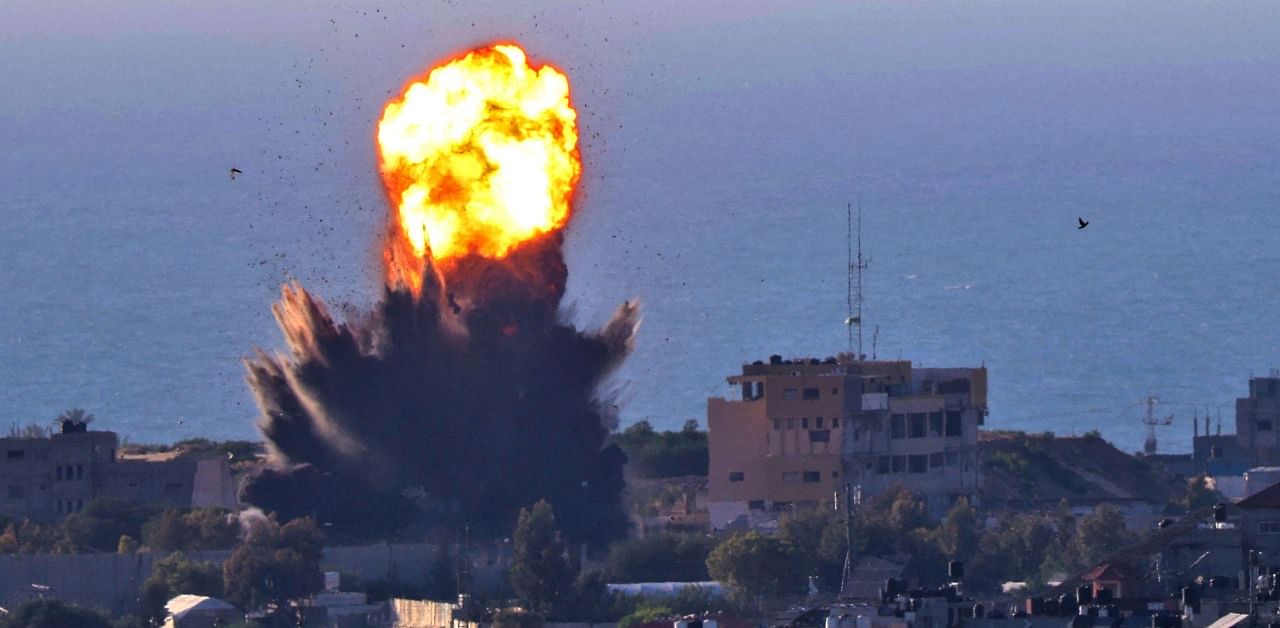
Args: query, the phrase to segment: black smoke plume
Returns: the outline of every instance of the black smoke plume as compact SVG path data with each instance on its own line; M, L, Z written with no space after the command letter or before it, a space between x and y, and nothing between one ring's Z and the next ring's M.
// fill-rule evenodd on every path
M273 310L291 351L285 356L258 352L246 361L247 380L262 413L257 423L268 445L271 465L244 483L241 499L286 518L311 514L337 532L358 537L392 534L408 525L494 534L508 533L520 508L544 498L551 502L568 538L590 542L619 536L626 526L621 500L623 453L605 441L616 420L612 404L598 393L601 382L629 352L638 320L637 306L624 303L600 331L586 334L565 322L560 306L567 277L559 232L523 244L502 261L473 256L460 259L445 274L428 263L419 295L401 286L388 286L372 311L336 320L321 302L296 284L287 285Z

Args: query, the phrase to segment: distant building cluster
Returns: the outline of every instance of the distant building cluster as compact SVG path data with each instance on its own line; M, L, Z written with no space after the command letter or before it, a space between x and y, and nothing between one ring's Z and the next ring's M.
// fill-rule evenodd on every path
M84 423L63 422L59 432L46 437L0 437L0 491L0 513L39 522L53 522L79 511L96 498L117 498L141 503L180 506L211 506L236 507L236 489L231 476L229 462L225 457L183 455L175 453L130 457L120 455L117 433L107 431L90 431Z
M732 399L714 398L708 400L710 523L715 530L735 525L755 527L790 509L837 500L848 487L851 499L870 497L898 484L909 486L937 514L963 496L975 502L982 478L977 454L978 430L987 414L986 368L916 368L908 361L874 361L843 355L825 359L785 360L778 356L743 366L741 374L727 378L739 395Z

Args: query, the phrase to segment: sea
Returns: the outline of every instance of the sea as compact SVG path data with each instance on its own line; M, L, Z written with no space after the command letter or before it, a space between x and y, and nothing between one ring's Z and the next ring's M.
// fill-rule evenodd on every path
M769 355L825 357L847 349L849 215L862 214L864 352L926 366L986 366L989 374L989 428L1076 435L1095 430L1127 451L1143 447L1145 398L1155 396L1160 451L1189 452L1195 416L1234 431L1234 400L1247 394L1247 381L1280 365L1280 48L1274 36L1280 5L1140 2L1120 4L686 3L253 3L236 0L207 7L146 0L129 4L19 1L0 7L0 351L0 426L50 423L61 411L81 407L132 443L256 438L256 407L244 384L242 359L256 351L285 351L270 310L284 282L297 281L339 310L367 307L379 292L378 241L388 209L376 169L373 130L384 102L434 62L488 40L519 40L536 62L552 62L570 75L585 169L565 241L570 278L564 316L584 327L600 326L623 300L639 299L644 317L634 352L600 392L621 400L621 428L644 419L662 430L705 419L707 398L732 394L725 378Z

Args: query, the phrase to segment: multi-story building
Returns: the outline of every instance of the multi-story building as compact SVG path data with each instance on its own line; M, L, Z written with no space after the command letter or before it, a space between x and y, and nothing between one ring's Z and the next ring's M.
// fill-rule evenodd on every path
M735 524L754 525L788 509L828 501L848 484L853 495L872 496L898 483L925 497L933 511L940 512L959 496L973 497L980 480L976 455L978 428L986 414L986 368L913 368L909 361L866 361L843 355L839 358L784 360L777 356L743 366L742 374L727 378L738 394L733 399L713 398L708 401L710 467L708 508L713 529Z
M1245 455L1250 458L1253 465L1273 466L1280 465L1280 373L1273 371L1269 376L1249 378L1249 396L1236 400L1236 434L1239 446Z
M13 437L0 439L0 513L41 522L54 521L80 510L93 499L107 497L157 504L235 507L235 492L227 459L223 457L172 456L167 460L128 459L118 454L118 436L112 431L87 431L84 423L63 423L61 432L45 437Z

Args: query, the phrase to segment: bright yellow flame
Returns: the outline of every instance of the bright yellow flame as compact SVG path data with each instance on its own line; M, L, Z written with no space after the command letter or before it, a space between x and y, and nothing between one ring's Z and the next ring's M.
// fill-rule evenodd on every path
M387 246L388 275L391 280L406 281L416 290L427 255L440 262L471 254L501 259L521 242L564 226L568 219L572 194L581 172L575 111L570 104L568 78L552 66L531 67L519 45L499 44L472 50L462 57L439 66L407 86L402 95L387 104L377 130L381 170L398 226Z

